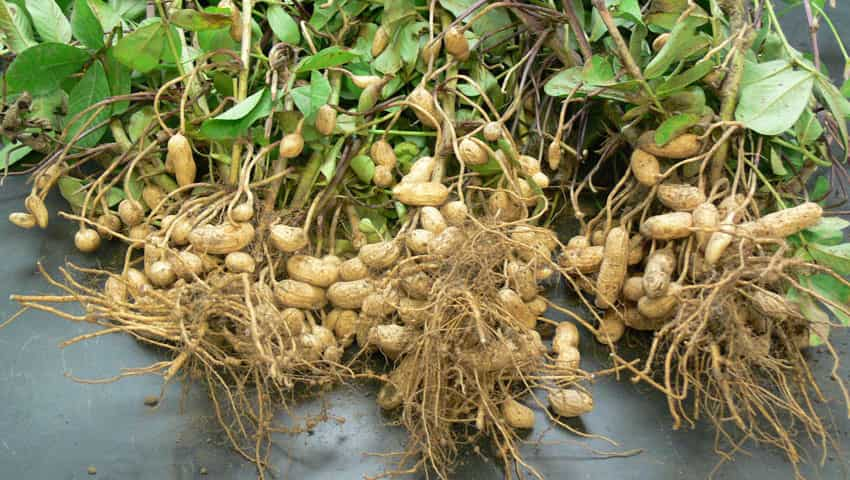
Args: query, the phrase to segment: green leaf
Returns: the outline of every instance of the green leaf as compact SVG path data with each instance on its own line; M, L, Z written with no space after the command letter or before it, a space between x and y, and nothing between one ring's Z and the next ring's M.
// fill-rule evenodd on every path
M164 59L175 60L167 46L165 25L157 19L153 19L147 25L140 27L133 32L124 37L113 47L115 56L120 62L134 70L144 73L149 72L159 66L159 61ZM172 27L171 35L176 34ZM175 42L179 49L180 42Z
M82 78L69 94L68 114L67 118L70 120L87 108L110 97L109 86L105 71L100 62L93 62ZM93 109L79 117L74 123L66 126L65 140L69 141L79 132L83 130L83 126L96 114L97 109ZM76 145L83 148L87 148L96 145L105 132L107 127L103 126L79 139ZM106 120L111 116L111 109L108 104L84 129L88 130L93 126Z
M0 149L0 169L4 169L13 165L28 155L32 150L31 148L16 142L14 143L8 143Z
M308 123L312 123L313 118L321 106L327 104L331 94L331 86L328 80L319 71L312 71L310 85L294 88L291 93L293 100L298 108L303 114Z
M655 143L659 145L663 145L687 130L691 127L699 122L700 118L698 115L687 113L673 116L664 121L656 130L655 135Z
M693 66L684 72L674 75L663 82L655 89L658 96L663 97L671 93L686 87L699 80L712 71L715 66L715 62L711 59L706 59L698 62Z
M9 90L16 93L26 91L36 95L50 92L58 88L64 79L72 74L77 73L90 58L89 54L82 49L59 43L43 43L32 47L20 53L11 64L6 73L6 80Z
M814 77L810 72L794 70L790 68L784 68L764 77L759 71L755 74L750 74L750 78L756 78L756 80L742 85L739 103L735 112L735 119L741 122L748 128L764 135L777 135L789 129L795 124L805 108L810 98L814 82ZM745 77L747 69L753 64L745 63Z
M27 17L23 16L19 6L15 4L0 0L0 32L2 32L4 42L13 53L21 53L36 43L32 37L31 32L27 30L21 19L25 22Z
M643 23L640 6L637 0L620 0L615 9L616 16L626 19L640 25Z
M58 181L58 185L61 195L67 200L69 204L78 209L82 208L85 201L87 185L80 179L68 176L63 176ZM118 188L112 187L105 195L106 202L109 206L113 206L119 203L125 198L124 192ZM94 197L89 198L90 202Z
M109 0L109 5L120 18L126 21L133 21L145 14L146 9L147 0Z
M818 224L808 228L803 231L807 241L811 243L817 243L823 245L837 245L843 242L844 236L843 230L850 226L850 222L839 217L823 217Z
M249 128L256 120L268 116L272 108L272 103L269 91L265 88L250 96L238 104L214 118L204 121L199 132L205 137L215 140L223 140L236 138L247 133Z
M109 48L106 52L104 59L104 66L109 84L111 96L125 95L131 93L131 71L124 65L118 61L114 54L113 48ZM126 111L129 107L129 101L116 102L112 104L112 115L118 115Z
M816 115L811 110L807 108L802 113L794 127L796 137L801 146L807 146L811 144L823 134L823 129Z
M844 306L846 308L850 307L850 288L832 276L827 274L818 274L807 277L800 278L800 282L835 304ZM836 316L844 325L850 325L850 316L833 306L826 303L822 303Z
M367 155L358 155L353 157L350 163L350 167L361 181L365 183L370 183L374 174L375 165L372 159Z
M816 200L820 200L824 199L828 195L830 188L830 182L826 176L821 175L815 180L815 184L810 193L811 197Z
M827 245L813 244L809 245L808 250L814 259L820 264L828 267L841 275L850 275L850 242L837 245Z
M218 13L212 13L190 9L181 9L172 12L169 18L170 22L175 25L186 30L193 31L215 30L229 27L232 21L229 15Z
M148 127L154 120L154 109L150 106L145 106L132 114L130 117L127 128L127 133L131 141L136 142L143 134Z
M602 55L593 55L590 60L582 68L582 79L584 83L594 86L603 86L608 85L616 79L611 57Z
M75 0L74 7L71 17L71 25L74 37L78 39L84 45L92 49L101 49L104 45L103 40L104 32L103 27L91 8L88 0Z
M802 292L795 288L791 288L788 292L787 299L798 306L800 312L812 325L812 330L810 333L810 346L817 346L822 344L829 334L829 317L827 313L823 311L808 293Z
M336 46L332 46L324 49L313 55L306 57L301 61L296 69L296 73L300 73L332 67L339 66L358 58L357 54L349 50Z
M514 35L514 28L508 28L512 23L511 18L506 8L491 8L482 16L478 17L477 15L485 5L482 5L463 19L465 22L474 17L476 19L471 28L478 36L482 38L482 46L486 49L492 48L498 45ZM458 16L476 3L481 4L475 0L439 0L440 5L457 17ZM492 31L497 33L491 35Z
M70 23L54 0L26 0L26 6L32 20L33 25L43 41L62 43L68 43L71 38L71 28Z
M568 96L576 87L582 95L594 93L602 98L606 98L624 102L636 103L638 99L638 90L639 86L637 82L632 80L606 85L604 89L597 91L598 87L585 85L583 78L583 67L573 67L561 71L549 79L544 86L544 91L547 95L559 97L564 96Z
M848 139L848 132L846 123L846 119L850 116L850 103L833 84L824 78L818 77L817 84L816 93L824 102L829 108L841 133L841 143L846 152L850 146L850 139Z
M113 8L102 0L88 0L92 12L96 18L97 18L105 32L110 31L121 24L121 18Z
M298 25L292 17L279 5L274 4L268 7L266 13L269 26L278 40L293 45L298 45L301 40L301 33Z
M665 73L672 64L692 54L695 49L700 49L707 39L697 33L696 29L706 22L706 18L692 14L674 26L666 43L656 54L645 68L643 73L647 79L655 78Z

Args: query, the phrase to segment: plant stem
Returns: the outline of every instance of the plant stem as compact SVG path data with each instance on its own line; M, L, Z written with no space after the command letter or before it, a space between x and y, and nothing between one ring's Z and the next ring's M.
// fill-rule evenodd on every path
M178 51L174 42L174 38L171 34L171 28L168 19L168 15L162 4L162 0L156 0L156 7L160 14L161 22L166 26L166 32L165 34L168 45L176 64L176 67L180 76L186 75L182 64L182 58Z
M241 102L247 97L250 69L250 56L251 36L252 4L253 0L243 0L241 17L242 23L241 55L242 69L240 72L237 88L237 102ZM227 180L229 184L237 184L239 174L241 167L241 144L237 143L233 145L231 158L230 171Z
M293 209L300 209L305 205L313 186L320 167L324 159L322 153L317 151L312 153L308 162L300 174L299 182L290 204Z

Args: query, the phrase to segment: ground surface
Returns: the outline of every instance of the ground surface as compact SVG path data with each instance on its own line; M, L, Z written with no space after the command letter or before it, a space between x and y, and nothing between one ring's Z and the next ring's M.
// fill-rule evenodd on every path
M206 397L196 386L181 405L181 388L173 384L159 408L144 406L143 397L159 393L159 377L130 378L113 385L80 385L67 376L102 379L117 374L122 367L141 366L155 362L161 354L122 336L103 337L61 350L59 342L90 330L90 326L70 323L39 312L30 312L0 332L0 479L129 479L256 478L256 470L236 456L219 436ZM607 436L620 443L616 447L600 441L579 443L580 438L540 423L528 439L541 441L524 449L526 459L548 478L588 479L592 478L655 479L707 478L717 463L712 430L701 424L693 431L673 432L662 397L647 387L606 378L593 385L596 409L574 424L589 433ZM374 402L373 391L368 385L355 390L338 389L323 400L335 415L347 418L343 425L332 422L318 426L312 435L279 438L275 461L279 478L346 479L381 473L383 460L363 453L399 450L405 437L402 431L387 424ZM51 291L34 269L33 260L39 258L51 272L67 260L93 265L96 257L79 255L73 248L73 225L54 218L48 231L23 231L1 220L0 231L5 257L0 270L0 320L7 318L17 309L8 299L9 294ZM778 479L791 477L792 469L782 456L770 449L753 447L717 471L716 478L741 479ZM834 420L833 434L845 453L850 446L850 423L834 383L828 379L829 357L816 349L809 358L831 401L821 409ZM815 457L803 470L809 478L850 478L850 460L833 452L822 468ZM7 179L0 191L0 219L21 208L27 189L22 179ZM457 472L457 479L487 479L502 476L494 465L471 455ZM591 371L606 363L606 350L587 337L583 339L583 367ZM795 45L808 50L801 10L793 22L787 22ZM821 50L835 77L842 63L832 42L824 42ZM643 448L641 455L602 460L585 445L611 453ZM847 356L850 352L850 331L835 333L836 348ZM840 28L850 24L850 6L844 5L832 19ZM568 302L563 288L556 287L550 293L556 301ZM317 412L324 403L318 401L301 407L299 412ZM60 199L50 198L49 208L54 212L62 207ZM850 380L850 359L840 372L845 381ZM96 478L87 473L88 466L96 467ZM202 467L209 473L200 478Z

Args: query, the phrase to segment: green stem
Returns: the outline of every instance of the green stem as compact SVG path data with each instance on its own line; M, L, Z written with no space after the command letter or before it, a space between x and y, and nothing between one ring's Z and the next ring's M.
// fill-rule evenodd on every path
M301 172L299 182L290 204L293 209L298 209L303 208L315 182L315 180L324 158L320 152L314 152L311 156L307 164Z
M778 138L771 138L771 142L777 144L781 146L795 151L801 154L805 157L810 160L815 164L819 166L826 167L831 167L832 163L821 159L807 150L777 137Z
M169 48L175 61L177 70L181 76L186 75L182 63L182 58L179 54L171 32L170 22L168 20L168 15L162 4L162 0L155 0L156 6L161 18L162 23L165 25L166 29L166 34L165 34Z
M250 56L251 36L252 32L251 27L253 0L243 0L242 8L242 28L241 51L242 70L240 71L237 89L237 103L243 101L247 97L250 69ZM232 150L230 172L228 178L228 183L233 184L237 183L239 174L241 167L241 155L242 149L240 143L234 143Z
M438 134L434 131L419 131L399 130L371 129L367 132L371 134L388 135L395 135L417 137L434 137Z
M127 135L120 120L114 117L109 124L112 135L116 142L120 147L123 153L129 151L132 147L132 142Z

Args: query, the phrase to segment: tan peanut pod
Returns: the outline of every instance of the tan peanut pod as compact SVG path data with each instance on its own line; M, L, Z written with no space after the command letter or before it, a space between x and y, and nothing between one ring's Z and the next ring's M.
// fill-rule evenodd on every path
M300 335L307 330L306 317L304 313L301 309L290 307L288 307L283 309L280 314L280 322L281 330L287 334L287 336L292 337Z
M447 224L441 212L435 207L426 206L420 209L420 223L423 229L431 232L436 235L440 233L447 228Z
M430 64L438 59L442 49L442 39L436 38L426 43L422 49L422 58L426 64Z
M345 309L360 309L366 297L370 294L374 292L374 288L369 280L365 279L360 280L336 282L327 289L327 297L335 307Z
M228 32L231 39L235 42L240 43L242 40L243 27L240 9L228 2L220 2L219 6L224 8L224 5L220 5L223 3L228 6L225 7L230 9L230 24Z
M369 343L375 345L384 355L393 360L399 357L413 340L414 336L414 331L409 327L392 324L374 326L370 329L368 339Z
M49 187L61 174L63 170L67 168L68 165L64 162L53 163L42 173L36 177L35 182L36 188L43 190Z
M376 165L382 165L394 169L397 163L397 158L392 146L385 140L378 140L373 143L370 148L370 155Z
M452 226L445 229L429 241L428 246L428 253L442 257L447 257L461 251L467 239L466 235L461 228Z
M436 165L436 161L434 157L424 156L415 161L411 166L408 174L402 177L400 183L408 183L412 184L419 183L430 182L433 171Z
M656 298L642 297L638 302L638 311L644 316L650 319L660 319L667 318L673 314L679 303L676 293L679 289L673 286L677 284L671 284L668 288L668 294L664 296Z
M567 346L555 357L555 369L566 371L573 371L579 369L580 366L581 356L580 352L577 347Z
M654 140L655 134L655 130L650 130L643 133L638 139L637 144L640 149L658 157L674 159L682 159L692 157L699 153L701 146L698 136L693 134L682 134L674 138L664 145L657 145Z
M406 373L398 367L390 372L388 380L381 387L377 395L376 400L380 408L384 410L393 410L403 405L405 392L400 388L403 383L402 376Z
M81 252L86 253L90 253L95 251L99 248L101 241L100 235L94 229L83 227L76 232L74 239L76 248Z
M568 347L578 348L580 337L577 327L572 322L564 321L557 325L552 342L552 349L555 354L560 354L565 351Z
M125 279L128 287L133 295L137 295L144 292L150 285L148 278L144 273L134 268L128 268L125 274Z
M760 237L783 238L797 233L818 223L822 216L823 210L817 203L807 202L800 205L782 210L766 215L755 221L741 224L741 229L747 234Z
M637 148L632 153L630 160L630 168L637 181L643 185L650 187L655 185L661 179L660 164L657 158L653 155L643 150Z
M272 245L277 249L286 253L292 253L306 247L308 243L307 237L303 229L301 228L278 224L269 228L269 239Z
M645 296L643 285L643 278L640 276L634 276L626 279L622 289L622 297L626 300L632 302L637 302L641 297Z
M343 281L352 281L367 278L369 273L368 268L358 256L341 263L339 267L339 279Z
M592 233L590 237L592 246L604 246L606 236L603 230L597 230Z
M363 263L369 268L374 269L384 269L394 264L398 259L401 253L401 249L397 241L391 240L362 246L359 251L358 256Z
M446 32L444 36L444 44L447 52L460 61L464 61L468 58L470 53L468 40L465 37L462 29L455 27L450 27Z
M600 343L617 342L623 336L626 326L624 320L623 313L619 312L614 309L608 309L601 319L595 333L596 340Z
M393 183L394 179L392 170L388 167L383 165L377 165L375 168L374 173L372 178L372 182L378 187L382 188L386 188L390 187Z
M35 227L37 222L35 218L32 214L28 213L20 212L12 212L8 218L10 222L20 228L29 229Z
M177 278L172 264L166 260L160 260L153 263L150 267L147 277L153 285L164 288L170 286Z
M414 299L407 297L400 297L397 311L402 322L406 325L413 327L423 325L431 313L429 307L429 303L425 300Z
M591 396L585 392L574 389L559 389L548 392L548 398L552 411L556 414L560 416L569 418L576 417L589 412L593 410L593 401Z
M553 140L549 145L547 149L547 160L550 170L557 171L562 160L562 153L559 140Z
M596 283L596 294L595 305L600 308L611 308L616 301L618 297L627 272L629 243L628 233L623 227L615 227L610 230L606 238L602 261L600 265Z
M436 108L433 95L423 87L419 86L414 89L408 96L407 101L418 108L413 108L414 113L423 125L428 127L435 128L439 119L439 115Z
M212 254L226 254L244 249L254 239L254 227L249 223L240 223L235 225L228 223L217 225L204 225L193 229L189 236L189 241L197 252Z
M179 246L189 244L189 237L193 228L191 222L187 219L182 218L176 219L171 232L171 240L174 244Z
M536 327L537 317L528 307L517 292L508 288L502 288L498 294L498 299L510 317L516 320L523 328L532 329Z
M191 146L185 136L178 132L169 139L167 146L167 154L166 163L172 165L174 169L175 178L179 186L183 187L195 182L197 167L194 160Z
M673 210L680 211L692 211L705 202L706 198L702 191L698 187L684 184L674 184L666 183L658 186L657 195L660 202L665 206Z
M538 200L538 196L536 192L532 187L529 179L523 179L518 182L520 197L520 199L526 207L532 207L536 205Z
M405 235L405 244L412 253L416 255L422 255L427 253L428 249L428 244L434 237L433 233L424 229L414 229Z
M532 262L547 261L551 259L551 252L559 245L552 231L543 229L536 229L521 225L513 229L510 234L512 240L516 243L514 247L518 256L524 261L530 263Z
M274 287L274 294L282 306L311 310L323 308L327 303L327 297L324 290L304 282L288 279L278 282Z
M165 193L159 186L150 184L144 187L142 191L142 198L144 202L150 210L156 208L165 197L166 195Z
M565 249L582 248L591 246L590 241L587 236L581 235L577 235L570 238L566 244Z
M186 251L182 251L173 257L172 262L175 272L178 277L188 281L204 272L204 265L201 257L192 252Z
M144 218L144 210L140 203L131 199L125 199L120 202L118 208L118 213L123 223L130 227L140 224Z
M153 228L149 225L145 224L141 224L131 227L128 231L128 237L131 241L136 242L142 242L153 232Z
M670 248L657 250L651 254L647 261L642 279L645 295L650 298L658 298L666 294L670 281L676 265L676 256Z
M363 301L361 308L361 311L366 315L383 318L392 314L396 311L394 303L399 301L397 292L392 292L388 294L384 292L373 292L366 296Z
M501 404L501 412L507 424L511 427L517 429L530 429L534 427L535 419L534 410L511 398L509 398Z
M465 165L483 165L487 163L489 159L487 151L479 144L477 139L466 137L461 140L458 146L458 152L459 158Z
M639 264L644 258L644 237L638 233L630 237L629 242L628 265L631 266Z
M704 257L706 265L711 266L716 264L720 259L725 251L732 242L735 229L734 221L737 215L734 210L729 212L723 222L719 227L719 230L711 234L704 250Z
M488 199L488 206L495 219L507 222L515 221L522 218L525 207L513 199L509 193L503 190L499 190L491 194Z
M703 249L706 245L713 231L717 229L719 222L719 215L717 207L712 202L703 202L692 212L693 218L693 225L696 229L695 236L698 248Z
M462 201L457 200L448 202L441 207L440 211L448 224L452 226L462 226L466 221L469 215L468 208Z
M337 346L337 342L334 333L329 329L323 326L319 325L314 325L311 329L311 333L318 338L320 343L325 349L331 347Z
M315 126L317 130L320 133L325 136L331 135L335 130L337 118L337 110L330 105L326 104L319 108L316 115Z
M356 327L358 320L358 313L352 310L334 309L329 316L336 313L332 326L327 326L333 330L338 342L343 346L347 347L352 344L354 340Z
M526 302L526 304L531 312L540 317L545 313L548 308L548 304L544 297L538 295L531 300Z
M638 309L634 306L629 305L623 308L622 313L625 325L630 328L642 331L658 331L664 324L667 318L663 317L656 319L651 319L640 313Z
M437 207L442 205L448 197L449 192L447 187L440 183L434 182L411 183L407 182L402 182L395 186L392 191L394 199L406 205L413 206L432 206Z
M718 213L721 218L725 218L733 211L739 211L735 218L740 218L742 207L746 201L746 197L741 194L726 196L718 206Z
M389 43L390 39L390 33L387 28L382 25L375 31L371 47L371 53L372 57L377 57L385 50Z
M533 175L541 171L539 159L528 155L521 155L517 157L519 162L521 171L525 174L529 176Z
M598 246L591 246L583 248L572 248L563 251L559 259L560 266L570 269L574 269L582 273L591 273L595 272L599 269L603 259L604 253L604 247Z
M402 288L411 298L423 300L428 298L433 285L433 281L427 273L421 271L403 276L400 284Z
M322 259L307 255L294 255L287 259L286 266L289 278L310 284L317 287L327 288L338 280L339 276L339 267L332 262L328 262Z
M536 297L538 292L538 287L536 282L534 269L527 265L514 261L510 261L507 265L506 273L510 287L516 291L525 302L530 301Z
M24 203L27 210L34 218L38 226L43 229L47 227L49 219L49 213L42 199L38 196L34 194L30 194L26 198Z
M254 208L251 202L246 201L239 204L234 207L231 211L231 217L234 221L239 222L248 222L253 218L254 214Z
M531 179L536 185L542 189L546 189L550 185L550 181L548 176L542 172L538 172L531 175Z
M302 134L297 131L291 133L285 134L281 140L279 148L280 156L283 158L293 158L297 157L302 153L304 146L304 140Z
M653 41L651 45L653 51L656 52L660 50L666 44L670 37L670 33L668 31L657 36Z
M779 321L783 321L800 316L795 306L784 297L773 292L758 289L748 293L748 296L751 301L751 305L757 312Z
M690 228L693 226L693 218L690 212L671 212L647 218L640 228L640 233L646 237L657 240L672 240L686 238L691 234Z
M355 338L359 346L366 350L374 350L376 346L369 342L369 335L371 328L381 324L382 319L366 315L361 312L358 316L355 326Z
M494 142L499 140L502 136L502 126L500 122L496 121L490 121L485 124L482 132L484 137L487 141Z
M106 281L104 287L104 293L108 300L114 303L122 303L127 301L127 285L117 277L111 276Z
M113 235L109 232L120 232L122 224L120 217L112 213L106 213L98 216L96 229L101 236L106 239L111 239Z
M256 267L256 263L251 255L245 252L238 251L229 253L225 258L225 265L231 272L238 273L253 273Z

